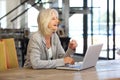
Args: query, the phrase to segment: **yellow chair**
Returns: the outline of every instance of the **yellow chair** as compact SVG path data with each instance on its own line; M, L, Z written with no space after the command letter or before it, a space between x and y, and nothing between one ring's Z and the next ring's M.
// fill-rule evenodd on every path
M4 68L1 68L1 70L0 71L6 70L6 66L7 66L7 69L10 69L10 68L16 68L19 67L19 64L18 64L18 58L17 58L16 47L15 46L14 38L4 39L1 40L0 44L1 44L1 48L0 48L0 55L1 57L0 57L0 64L1 64L1 66L5 66ZM2 69L4 69L2 70ZM2 56L1 55L2 55ZM2 64L1 63L2 63Z
M0 40L0 71L8 70L7 69L6 56L6 55L5 52L6 54L5 50L5 46L3 40Z

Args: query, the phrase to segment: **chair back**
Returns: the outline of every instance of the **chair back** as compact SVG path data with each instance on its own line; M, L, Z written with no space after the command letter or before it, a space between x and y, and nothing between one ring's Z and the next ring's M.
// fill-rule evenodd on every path
M14 38L9 38L9 39L1 39L0 43L1 45L0 45L1 48L0 48L0 56L2 57L0 58L0 64L1 64L1 66L5 66L4 68L0 68L4 70L6 70L6 66L7 66L7 69L10 69L10 68L16 68L19 67L19 64L18 64L17 52L16 52L15 41L14 41ZM0 70L1 72L2 70ZM1 61L1 60L3 60ZM2 55L2 56L1 55ZM2 63L2 64L1 63Z
M5 46L3 41L1 39L0 42L0 71L8 70L7 69L7 65L6 61L7 63L6 59L6 55L5 52L6 54L5 50Z

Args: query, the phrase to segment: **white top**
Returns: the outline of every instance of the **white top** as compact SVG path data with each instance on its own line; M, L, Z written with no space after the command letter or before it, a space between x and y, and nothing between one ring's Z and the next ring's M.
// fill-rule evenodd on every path
M52 51L51 46L48 50L48 59L51 59L52 57Z

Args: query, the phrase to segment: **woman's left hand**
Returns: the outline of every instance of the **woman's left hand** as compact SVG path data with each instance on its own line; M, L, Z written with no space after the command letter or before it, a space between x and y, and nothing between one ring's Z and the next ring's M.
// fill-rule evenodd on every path
M72 49L73 50L75 50L78 44L77 44L76 40L70 40L68 47Z

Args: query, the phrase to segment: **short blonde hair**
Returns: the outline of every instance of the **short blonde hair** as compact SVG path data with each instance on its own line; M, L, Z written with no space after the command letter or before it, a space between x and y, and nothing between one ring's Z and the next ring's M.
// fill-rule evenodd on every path
M47 8L49 9L44 9L40 10L40 12L37 19L38 24L38 28L40 32L43 36L48 35L52 33L52 30L48 28L48 25L50 21L52 18L52 12L53 14L53 11L58 18L58 12L54 9Z

